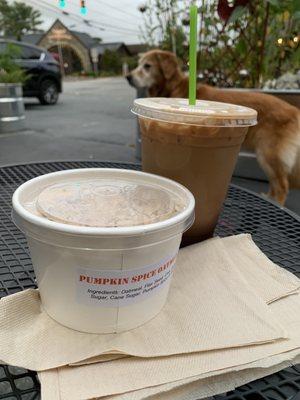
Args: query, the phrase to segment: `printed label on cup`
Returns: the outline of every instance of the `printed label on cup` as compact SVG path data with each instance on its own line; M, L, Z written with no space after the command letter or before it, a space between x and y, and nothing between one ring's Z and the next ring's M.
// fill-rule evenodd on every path
M82 304L106 307L120 307L139 302L154 294L168 283L171 278L177 255L173 255L156 264L132 270L94 270L82 268L78 268L77 281L77 301Z

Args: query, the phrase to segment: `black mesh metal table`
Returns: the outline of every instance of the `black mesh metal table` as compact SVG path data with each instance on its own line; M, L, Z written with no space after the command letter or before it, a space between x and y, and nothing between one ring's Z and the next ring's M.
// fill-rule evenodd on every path
M225 205L216 230L216 235L225 236L246 232L251 233L256 243L268 257L278 264L300 277L300 218L253 193L233 185L229 190ZM71 168L104 167L139 169L139 165L99 162L54 162L13 166L0 168L0 297L26 289L36 287L34 273L25 238L21 232L14 226L11 220L11 198L15 189L25 181L42 174ZM225 395L215 396L216 400L294 400L294 396L300 396L300 365L283 370L278 373L243 386ZM31 400L40 398L38 380L35 373L16 367L1 365L0 370L0 399L13 400Z

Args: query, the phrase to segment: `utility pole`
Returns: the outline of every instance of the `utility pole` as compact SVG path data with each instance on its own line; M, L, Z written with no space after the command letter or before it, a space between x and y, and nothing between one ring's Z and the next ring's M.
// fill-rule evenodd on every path
M60 68L62 77L64 77L65 73L64 67L64 63L62 50L62 46L60 41L57 42L57 43L59 58Z

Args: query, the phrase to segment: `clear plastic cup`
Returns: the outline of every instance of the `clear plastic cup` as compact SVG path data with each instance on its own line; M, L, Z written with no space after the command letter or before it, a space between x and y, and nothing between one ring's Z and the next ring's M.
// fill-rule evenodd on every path
M144 171L170 178L184 185L194 194L196 202L195 211L195 223L184 235L184 243L188 244L204 240L212 236L223 204L241 145L250 126L255 125L257 121L257 112L249 108L231 104L198 100L195 106L188 106L188 99L164 98L145 98L135 100L132 112L138 115L142 137L142 167Z
M143 324L155 316L165 304L177 255L183 232L192 225L194 217L194 199L192 194L181 185L168 179L141 172L116 169L79 169L51 173L30 180L19 187L13 195L13 221L26 235L30 250L43 307L50 316L61 324L79 331L94 333L111 333L129 330Z

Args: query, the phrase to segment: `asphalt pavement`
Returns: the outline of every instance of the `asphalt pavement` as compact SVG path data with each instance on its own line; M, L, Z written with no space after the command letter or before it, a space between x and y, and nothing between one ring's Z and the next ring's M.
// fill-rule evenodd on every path
M98 79L70 81L64 82L64 89L57 104L53 106L43 106L35 99L25 99L26 117L26 130L17 133L0 135L0 166L21 163L61 160L90 160L136 162L135 151L136 118L129 112L136 93L123 78L104 78ZM238 163L233 182L259 193L267 192L268 184L263 180L247 179L243 177L251 175L253 168L258 168L252 163L248 164L247 160ZM293 211L300 214L300 190L291 190L286 206Z
M43 106L35 99L25 99L26 119L26 130L15 134L2 134L0 138L0 165L38 161L57 160L83 160L90 159L135 162L135 151L134 147L136 123L135 118L129 111L136 92L121 78L103 78L95 80L83 80L64 82L63 92L57 104L53 106Z

